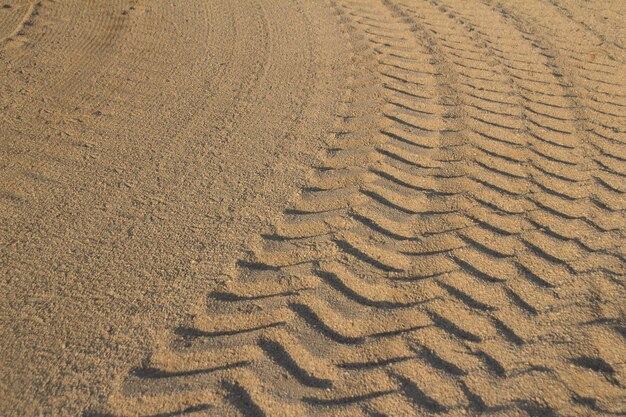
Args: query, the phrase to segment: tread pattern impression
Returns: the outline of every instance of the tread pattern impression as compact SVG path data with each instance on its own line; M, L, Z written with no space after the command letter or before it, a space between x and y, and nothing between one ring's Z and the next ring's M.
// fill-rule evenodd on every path
M626 299L625 139L626 91L617 81L624 66L618 55L590 61L567 46L566 34L547 36L540 7L521 13L522 3L438 0L420 2L383 0L334 3L352 63L335 129L329 138L327 154L273 233L262 237L262 247L238 263L238 275L210 292L206 309L166 339L140 368L136 368L109 402L107 412L112 415L386 415L457 415L468 412L495 415L623 415L626 411L626 323L622 301ZM583 31L572 36L589 40Z

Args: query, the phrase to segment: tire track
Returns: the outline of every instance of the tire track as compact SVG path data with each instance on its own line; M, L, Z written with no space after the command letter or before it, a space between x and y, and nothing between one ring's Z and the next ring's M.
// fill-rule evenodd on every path
M20 114L18 105L5 113L7 133L2 153L6 160L2 165L7 174L1 188L7 192L11 204L2 215L3 225L12 248L3 254L6 270L14 274L29 256L27 246L17 248L14 242L27 241L31 232L44 230L42 240L55 235L52 224L60 224L61 235L74 226L80 239L90 240L98 231L98 220L110 240L125 245L133 230L119 225L135 224L139 204L144 205L146 216L156 216L155 222L168 222L164 215L174 214L184 219L195 199L180 195L191 188L207 190L207 172L190 169L195 159L206 162L209 150L216 160L231 158L214 155L214 149L237 152L232 142L249 142L264 135L256 133L262 129L273 132L274 145L280 148L283 139L297 141L297 138L277 136L283 134L296 135L300 130L294 128L301 117L311 86L305 85L293 92L296 78L311 80L314 66L303 65L320 58L310 56L311 52L297 49L286 41L314 26L298 22L295 31L271 20L265 6L270 4L278 16L284 7L294 16L294 7L263 2L224 2L214 5L205 2L197 6L187 6L178 14L174 3L152 4L151 17L133 23L133 33L126 33L123 42L131 46L113 55L114 64L102 78L106 85L93 86L77 85L76 96L87 90L90 95L79 104L88 108L70 112L72 116L85 118L85 123L68 123L62 116L55 119L47 112L38 112L34 105L32 119L26 119L27 112ZM106 203L122 195L123 202L101 216L89 209L86 222L74 217L77 206L92 207L95 212L98 193ZM151 42L144 32L158 34L168 13L176 18L168 21L189 23L189 27L179 26L184 38L166 33ZM41 119L52 119L70 132L61 140L47 136L49 126ZM225 17L233 20L233 32L225 30L216 35L202 37L212 30L227 29L212 23ZM165 211L165 199L185 201L185 206L177 205L175 213ZM167 183L168 176L181 182L181 191L176 193L175 187L160 186L159 182ZM55 253L53 243L46 252L47 259L64 257L57 252L68 252L65 246ZM269 41L280 32L284 42L279 50ZM73 356L63 365L68 368L78 349L68 350L59 354ZM206 195L197 197L198 207L206 210ZM155 245L167 245L163 233L155 238ZM29 410L47 410L46 406L36 401ZM222 81L213 68L218 67L229 75ZM67 413L80 414L66 409L66 402L54 405ZM58 220L57 213L72 218L67 224ZM298 53L288 58L276 56L293 50ZM278 112L289 115L294 121L270 114ZM167 294L158 294L159 311ZM29 59L42 67L37 53ZM37 98L24 94L24 101L36 102ZM64 112L53 104L43 109ZM181 235L194 232L190 227L181 229ZM15 299L30 301L30 296L20 297L19 291ZM67 391L60 387L59 396L68 397ZM122 183L125 174L132 178L130 183ZM138 334L133 342L137 345L144 335ZM231 48L236 52L234 59L226 53ZM35 273L54 277L54 272L45 274L42 270ZM122 238L111 236L119 229ZM101 393L107 384L98 382ZM102 111L92 117L90 109ZM108 267L100 270L106 274L112 271ZM93 399L98 386L90 390ZM85 399L80 397L78 406L83 406ZM171 77L172 82L164 83L164 77ZM214 123L222 129L215 134ZM270 146L261 149L267 156ZM37 81L46 83L45 77L40 76ZM132 153L139 158L123 158ZM158 172L157 164L163 164L162 172ZM103 324L113 319L102 317ZM96 293L90 282L90 294ZM206 146L192 146L194 141ZM137 184L144 184L145 189L138 189ZM239 146L250 150L253 145ZM4 87L14 88L9 81ZM56 367L51 373L60 375ZM155 164L145 164L147 158ZM193 181L198 187L188 186ZM44 27L35 25L35 31Z
M3 5L0 14L0 44L4 47L12 40L23 32L25 27L32 25L32 18L36 16L41 5L41 1L33 1L26 4L13 5L9 3Z
M390 181L383 175L375 176L363 169L381 159L381 154L374 146L382 141L379 125L386 123L380 116L380 91L394 86L372 88L364 87L377 74L363 68L377 65L373 50L357 33L352 33L354 53L352 60L360 65L351 81L351 88L334 136L330 141L329 155L325 163L311 179L311 186L306 188L274 235L266 238L263 250L255 253L252 259L240 262L241 275L246 281L244 288L233 288L212 294L213 302L222 301L219 310L224 313L231 309L242 310L241 302L265 302L261 312L230 316L234 327L224 329L222 318L203 315L189 327L179 332L200 345L217 343L218 347L240 346L247 340L264 354L255 363L256 372L268 377L282 368L303 385L302 391L317 391L336 378L337 371L320 359L330 346L322 341L327 340L334 344L360 344L413 331L423 325L389 328L389 319L375 318L380 322L374 325L366 320L352 321L353 328L345 328L342 324L350 308L354 311L354 302L348 297L340 308L335 297L315 297L300 286L309 281L319 289L322 277L334 281L335 288L341 288L347 295L370 304L382 303L387 306L393 302L384 297L376 301L369 298L376 294L366 286L349 285L350 276L357 284L360 279L334 263L320 270L321 260L339 255L352 257L356 265L382 275L391 270L401 273L396 263L401 257L390 242L377 246L362 243L360 234L374 232L363 224L359 225L348 213L367 195L358 191L372 183ZM355 384L349 381L334 385L332 396L306 395L301 399L308 407L331 406L353 407L364 401L377 399L396 391L396 385L383 379L370 387L363 386L360 393L351 392ZM256 405L250 409L266 407L273 402L265 398L254 400L248 380L235 377L233 381L222 380L221 387L227 391L251 399ZM302 346L307 334L312 334L311 340L321 340L311 352ZM377 184L368 192L385 194L384 188ZM379 284L392 297L396 292L393 287ZM309 275L309 279L299 278L294 289L296 271L301 276ZM329 369L328 375L319 375L321 369ZM223 338L218 341L202 340L208 338ZM242 362L253 362L252 355ZM382 165L381 169L393 169ZM393 150L399 155L402 150Z
M577 97L561 74L555 75L549 81L550 72L555 73L556 66L548 52L541 48L540 43L522 33L518 44L512 40L510 28L488 19L489 12L478 8L473 4L467 4L466 13L476 13L476 21L486 26L480 27L473 25L450 8L439 5L440 11L467 29L478 42L484 42L485 47L504 68L498 74L508 74L523 100L519 105L525 110L521 116L526 122L526 132L530 137L526 142L535 154L571 164L575 161L554 153L556 148L533 149L537 144L546 143L568 150L569 155L577 151L583 154L593 154L593 149L582 142L586 135L586 128L579 123L581 106L573 97ZM572 222L568 226L553 215L564 217L564 213L558 209L546 211L541 202L545 201L546 192L555 205L551 208L562 207L573 202L590 204L591 211L598 213L597 219L612 217L617 220L620 216L612 210L604 211L605 205L595 204L593 195L596 184L587 179L575 192L562 192L568 189L567 184L549 184L555 180L545 175L550 173L541 159L531 158L533 169L528 173L539 188L529 196L530 202L539 206L540 211L535 209L525 217L536 230L529 229L520 235L524 244L534 256L539 256L549 262L566 267L574 280L569 285L556 287L559 293L569 292L570 296L585 299L585 292L598 296L596 288L586 286L585 282L605 281L619 274L624 265L621 256L613 250L617 247L606 249L593 249L581 242L584 233L590 233L586 227L581 230ZM599 399L590 394L600 395L606 404L612 404L623 394L619 391L608 390L604 393L588 391L585 398L593 398L593 404L599 404ZM573 108L569 114L561 112L552 115L537 108L536 104L558 98L565 103L551 103L556 108ZM589 304L600 311L607 308L614 299L604 296L602 302ZM567 388L575 392L574 385L580 385L581 374L574 378L570 375L562 378L571 384ZM523 73L515 69L515 61L521 61L520 57L527 59ZM573 352L563 352L562 364L556 368L564 368ZM537 63L549 70L547 74L530 67L530 62ZM594 168L590 160L581 165L583 171L592 172ZM583 351L588 342L584 337L578 337L578 348ZM623 240L619 228L610 240L615 243ZM552 85L552 90L543 92L531 85ZM525 309L536 314L537 309L517 300ZM532 47L526 50L519 44L524 42L525 37ZM583 320L575 330L584 334ZM471 39L460 40L459 45L470 45ZM597 229L600 241L607 230ZM613 265L616 269L603 271L604 265ZM614 285L612 291L619 293L624 289ZM582 140L572 143L572 133ZM531 55L533 47L538 54L531 58L524 58ZM569 312L573 316L582 314L575 309ZM584 396L579 393L571 396L575 400ZM543 65L541 57L545 53L547 61ZM519 255L523 270L524 256ZM593 278L581 273L594 273ZM596 260L580 260L586 256ZM439 26L436 33L440 33L444 30ZM589 358L593 361L598 360L604 363L603 359ZM569 260L576 260L577 265L573 265ZM558 226L561 234L554 232ZM590 269L581 268L586 263ZM466 6L455 3L455 7ZM548 281L540 278L539 283ZM588 318L599 320L592 315ZM482 52L481 56L490 55ZM594 271L593 265L599 266ZM619 315L619 308L615 312Z
M387 0L333 4L347 41L346 89L333 134L329 135L326 155L272 233L262 236L260 247L237 263L237 274L210 292L207 304L152 353L151 357L131 374L108 405L112 415L173 415L202 412L218 415L323 415L440 414L563 415L624 412L618 406L624 397L623 310L616 301L624 298L623 209L619 207L623 192L613 179L620 155L599 144L590 111L579 99L578 81L545 40L528 31L503 8L449 1L412 3ZM597 93L600 82L593 79L579 88ZM609 127L617 109L602 107Z
M54 73L40 89L40 96L60 102L73 98L72 105L82 105L84 98L79 95L81 87L89 84L88 80L93 79L112 65L111 58L128 28L128 5L121 1L114 2L104 5L94 0L80 3L67 2L60 4L43 2L37 19L25 35L26 39L24 58L29 57L28 51L36 45L48 49L62 58L63 68L53 68ZM81 23L74 25L67 25L68 18Z
M122 124L131 124L152 112L163 111L163 87L156 87L158 81L146 82L145 75L163 77L153 69L161 67L164 59L170 60L173 56L163 57L162 51L172 47L163 36L154 36L154 42L144 43L139 50L123 53L115 50L118 45L136 42L125 28L128 20L140 19L145 9L138 5L132 7L122 3L89 4L66 2L62 3L38 2L31 22L23 35L28 40L11 62L19 82L15 82L15 89L31 90L36 99L24 96L28 99L42 105L32 125L55 139L39 142L34 152L29 142L16 140L3 150L6 156L17 161L21 168L4 189L43 189L50 194L67 187L67 173L81 171L87 175L94 172L94 160L114 161L121 149L117 146L107 149L85 141L81 138L107 129L101 125L113 119L108 109L120 104L133 103L133 110L130 114L114 116ZM192 42L206 46L211 30L207 24L209 13L205 4L192 11L198 22ZM202 97L195 93L186 95L189 107L199 110ZM142 30L157 35L160 30L153 21L141 21ZM188 115L179 104L179 121L189 123L195 114ZM149 13L161 15L155 21L174 9L172 4L167 11L153 6ZM209 60L208 47L194 49L203 61ZM107 82L98 90L110 92L103 100L104 94L94 94L94 85ZM187 62L177 54L179 63L198 64L198 59L192 55ZM21 209L27 211L31 210L28 199L20 199ZM34 68L49 75L44 77L34 77L30 72ZM65 24L69 16L74 16L81 24L71 25ZM245 113L243 105L252 105L252 100L242 100L242 107L235 110ZM130 72L127 77L115 73L120 67ZM199 90L200 83L196 77L188 82ZM137 62L137 53L150 58ZM62 71L54 67L60 62L64 63ZM169 132L173 139L182 132ZM60 112L61 123L53 121ZM47 54L57 56L59 60L51 60ZM10 126L15 122L7 118L6 123ZM250 92L241 91L240 99ZM258 78L261 69L253 75ZM219 83L220 77L216 76L215 82ZM9 91L14 89L9 82ZM118 167L104 167L114 170Z
M624 46L615 41L608 40L605 35L595 29L587 23L576 18L572 12L566 7L556 0L549 0L549 3L556 8L569 20L573 22L577 25L583 28L594 36L601 40L603 44L608 44L615 48L622 53L626 50Z

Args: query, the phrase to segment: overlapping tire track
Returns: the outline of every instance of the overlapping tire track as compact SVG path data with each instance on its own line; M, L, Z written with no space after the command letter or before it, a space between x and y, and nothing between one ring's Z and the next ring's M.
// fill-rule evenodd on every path
M238 275L211 291L207 306L157 348L146 363L132 373L108 405L113 415L177 415L181 413L264 415L393 415L481 413L504 415L564 415L624 412L624 314L618 300L624 300L624 231L621 151L616 147L622 140L605 130L619 117L620 105L606 107L620 96L592 96L600 106L588 108L578 96L578 88L599 93L597 79L581 85L545 40L526 30L503 7L453 2L384 2L343 2L334 6L349 41L351 67L335 132L328 138L328 153L272 234L263 236L261 248L238 262Z

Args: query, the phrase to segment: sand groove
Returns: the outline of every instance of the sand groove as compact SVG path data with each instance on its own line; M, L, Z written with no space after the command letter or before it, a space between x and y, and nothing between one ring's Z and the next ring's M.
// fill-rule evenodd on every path
M624 414L625 410L624 308L626 263L623 177L626 152L623 128L626 93L619 83L619 58L591 60L567 47L566 34L547 36L542 16L518 11L519 5L474 1L435 0L424 2L386 0L332 4L345 37L350 61L342 103L322 161L271 234L262 236L260 248L237 262L238 274L208 294L207 309L166 337L146 363L134 370L111 400L107 411L114 415L171 415L202 413L217 415L458 415L466 412L499 415L557 415Z

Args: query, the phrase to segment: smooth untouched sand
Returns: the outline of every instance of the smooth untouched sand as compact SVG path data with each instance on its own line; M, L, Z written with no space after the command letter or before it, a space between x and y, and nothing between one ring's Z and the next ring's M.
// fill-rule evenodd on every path
M626 3L618 0L372 0L354 1L220 0L183 2L152 0L0 0L0 415L215 415L444 415L483 414L525 416L620 415L626 412Z

